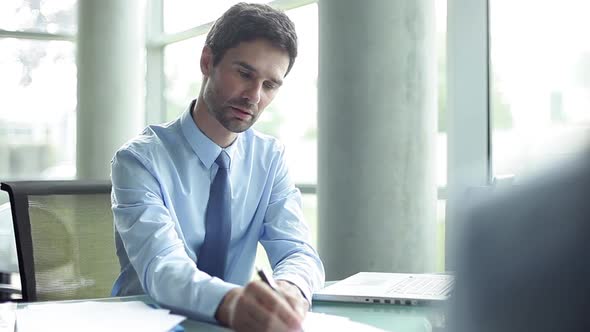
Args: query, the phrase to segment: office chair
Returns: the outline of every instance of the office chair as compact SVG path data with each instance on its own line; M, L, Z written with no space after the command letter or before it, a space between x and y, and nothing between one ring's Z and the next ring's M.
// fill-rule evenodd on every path
M113 222L110 199L111 184L107 181L101 182L71 181L21 181L1 183L0 188L9 194L13 219L15 234L23 301L35 301L96 298L109 296L112 285L120 269L114 247Z

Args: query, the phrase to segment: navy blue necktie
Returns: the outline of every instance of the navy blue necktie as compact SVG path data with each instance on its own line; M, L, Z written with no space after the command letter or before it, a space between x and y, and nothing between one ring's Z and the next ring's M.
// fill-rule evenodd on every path
M198 255L197 262L198 269L211 275L223 279L226 265L231 234L231 193L228 170L229 166L229 157L227 153L222 150L215 162L219 167L216 175L211 185L209 200L207 206L205 220L205 238Z

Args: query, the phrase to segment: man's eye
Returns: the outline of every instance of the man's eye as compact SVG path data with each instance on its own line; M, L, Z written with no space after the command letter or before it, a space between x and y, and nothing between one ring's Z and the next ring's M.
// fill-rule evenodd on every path
M272 90L276 88L276 86L272 83L270 83L266 82L265 84L264 82L264 87L269 90Z
M240 76L243 78L250 78L251 76L252 75L248 72L240 70L241 71L238 71Z

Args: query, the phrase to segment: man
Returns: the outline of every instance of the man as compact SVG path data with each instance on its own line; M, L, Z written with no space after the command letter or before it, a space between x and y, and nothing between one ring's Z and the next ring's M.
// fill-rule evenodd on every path
M323 266L316 251L310 244L309 230L303 220L300 195L289 175L285 161L283 146L275 139L250 129L267 105L272 101L293 64L297 53L297 43L294 25L285 14L266 5L240 3L232 7L215 22L207 36L200 60L203 82L199 96L178 119L169 123L147 127L141 135L127 143L117 152L112 162L112 195L117 251L121 265L121 272L113 288L114 295L147 294L159 303L198 318L215 322L243 331L277 331L299 329L310 304L312 292L322 287L324 280ZM258 241L266 248L278 286L278 293L261 281L250 282Z
M449 331L465 332L470 331L488 332L545 331L590 331L590 282L590 243L588 239L590 232L590 154L589 150L577 160L560 166L531 182L516 186L510 192L501 194L467 214L463 239L458 246L456 283L449 321Z

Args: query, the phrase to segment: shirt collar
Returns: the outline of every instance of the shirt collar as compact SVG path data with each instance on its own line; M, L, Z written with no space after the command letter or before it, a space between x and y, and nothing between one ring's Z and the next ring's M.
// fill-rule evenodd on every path
M212 166L222 149L222 148L205 135L197 126L192 117L192 112L197 100L193 100L186 111L182 114L180 119L182 131L184 136L194 152L208 170ZM229 155L230 161L229 169L231 170L233 159L238 149L237 148L241 136L239 133L236 139L229 147L224 149L227 153Z

